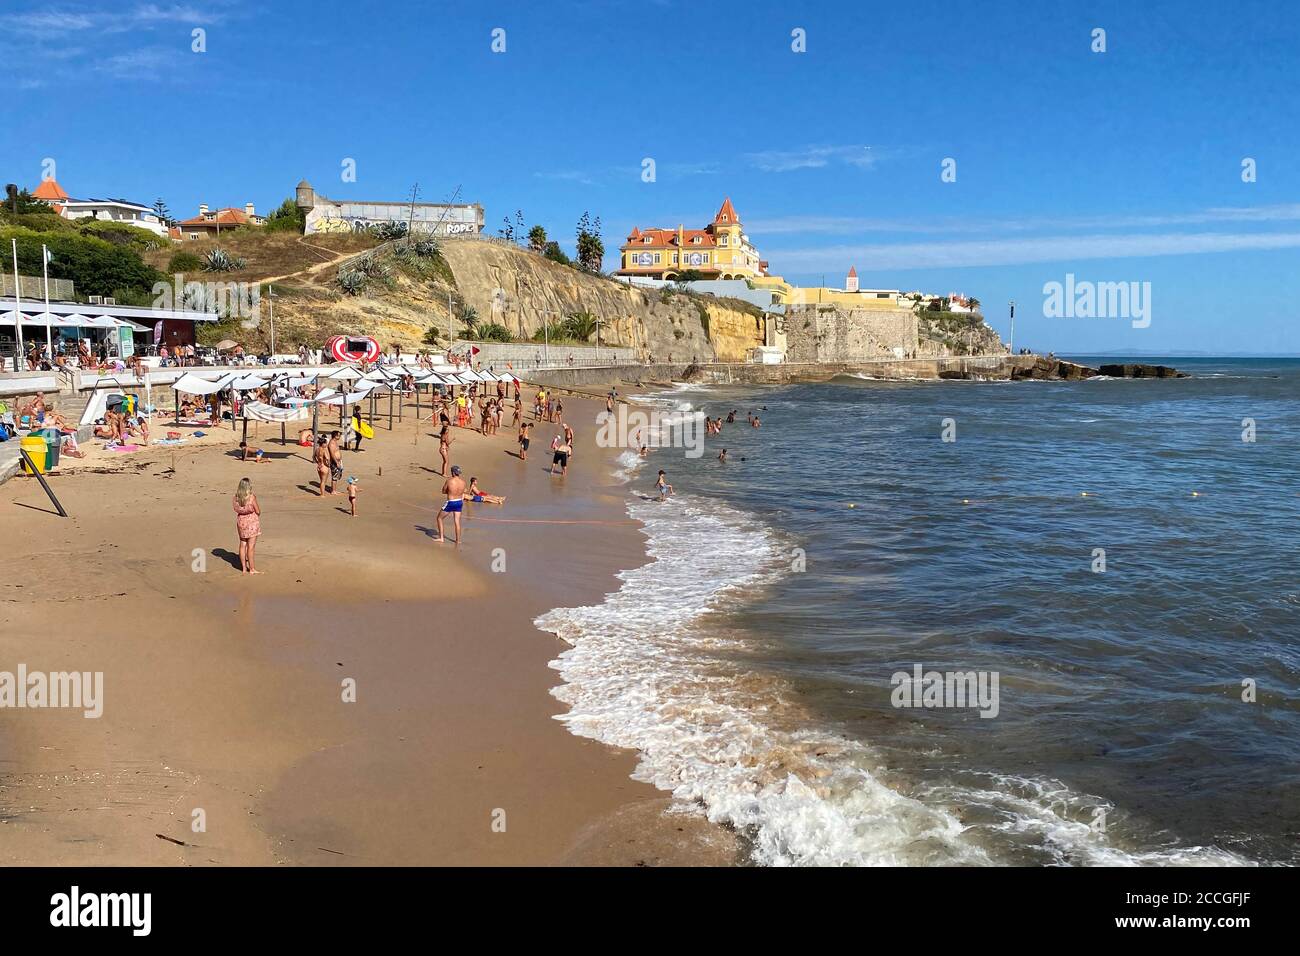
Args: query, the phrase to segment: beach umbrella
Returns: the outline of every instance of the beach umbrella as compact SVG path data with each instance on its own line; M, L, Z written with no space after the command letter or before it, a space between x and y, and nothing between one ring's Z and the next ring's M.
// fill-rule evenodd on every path
M228 350L235 347L239 344L232 340L227 339L219 342L215 345L215 348L220 351Z

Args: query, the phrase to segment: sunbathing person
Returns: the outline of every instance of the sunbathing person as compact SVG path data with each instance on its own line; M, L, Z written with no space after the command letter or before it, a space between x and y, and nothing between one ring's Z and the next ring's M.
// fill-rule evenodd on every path
M469 488L467 492L473 502L477 502L503 505L506 500L506 496L498 496L487 493L479 488L476 477L471 477Z

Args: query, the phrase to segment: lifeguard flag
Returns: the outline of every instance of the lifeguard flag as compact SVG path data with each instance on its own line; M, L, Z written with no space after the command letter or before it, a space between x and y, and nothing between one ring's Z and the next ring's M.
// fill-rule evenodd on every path
M471 350L471 354L478 354L481 350L477 347L472 347Z

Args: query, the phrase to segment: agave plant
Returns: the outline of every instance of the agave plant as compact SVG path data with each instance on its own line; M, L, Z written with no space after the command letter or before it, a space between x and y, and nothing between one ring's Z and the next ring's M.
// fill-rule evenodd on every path
M386 241L403 238L407 235L408 230L406 222L394 222L390 221L370 225L369 230L371 234L380 239Z
M342 267L338 270L337 283L343 292L350 295L355 295L360 293L366 285L367 277L363 272L352 268Z
M213 272L226 272L233 271L238 268L237 260L222 248L218 247L207 252L203 258L202 265L204 271Z

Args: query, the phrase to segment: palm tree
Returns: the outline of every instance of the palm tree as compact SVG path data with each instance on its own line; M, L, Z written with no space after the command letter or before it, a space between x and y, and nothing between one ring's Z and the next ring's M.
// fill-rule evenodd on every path
M571 338L581 341L586 341L593 336L597 328L598 320L591 312L571 312L563 324L564 330Z

